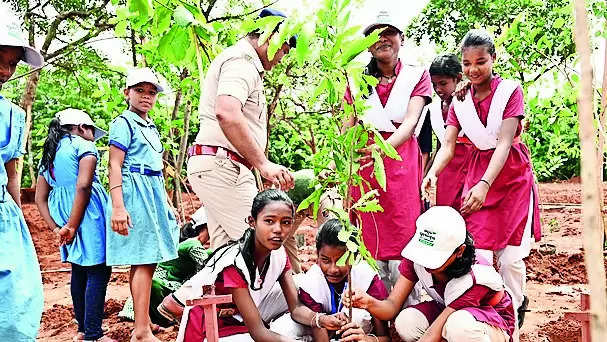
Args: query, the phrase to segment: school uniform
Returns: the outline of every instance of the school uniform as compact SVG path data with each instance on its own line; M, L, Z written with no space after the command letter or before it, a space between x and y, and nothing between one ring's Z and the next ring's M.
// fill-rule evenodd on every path
M423 266L416 264L407 259L403 259L399 267L400 275L415 283L419 282L433 300L424 302L406 308L395 318L395 326L396 330L404 341L417 341L446 307L456 310L447 320L442 331L442 337L448 341L459 341L484 342L489 336L492 340L505 341L511 341L515 328L515 316L511 297L504 285L503 280L487 260L478 256L469 273L458 278L453 278L446 282L437 281Z
M378 188L380 195L378 200L384 212L367 213L359 212L362 223L362 234L365 245L372 255L378 262L380 276L389 290L397 280L396 269L401 258L400 252L415 232L415 221L422 211L422 202L419 191L423 174L421 154L415 134L395 149L403 160L399 161L387 157L383 158L386 177L386 191L382 190L373 174L373 166L358 172L368 183L370 187L363 183L366 192ZM400 59L395 68L396 78L391 84L377 84L366 101L366 105L370 107L361 118L362 122L373 125L385 139L391 136L405 119L410 98L416 96L421 96L430 99L432 89L429 75L426 70L402 64ZM361 195L359 187L352 187L353 200L357 201ZM346 102L351 94L346 93Z
M331 315L340 312L348 312L341 302L341 298L348 290L348 284L346 280L337 285L329 283L319 266L315 264L297 280L299 287L298 295L301 302L311 310L315 312ZM383 300L388 297L388 293L377 272L372 269L365 261L353 266L351 270L351 278L356 287L363 289L370 295L379 300ZM312 341L312 328L295 322L288 312L270 324L270 329L292 338L300 340ZM354 308L352 314L352 321L358 324L367 334L373 330L372 318L368 311ZM341 288L340 293L335 289Z
M468 151L472 146L457 141L453 157L437 178L436 191L436 205L443 206L450 206L458 210L461 208L462 192L464 184L464 176L467 172L466 165L467 158L469 155ZM429 116L433 132L436 136L440 144L444 144L446 129L446 123L448 112L448 108L443 109L442 102L439 98L437 101L433 101L429 109ZM463 136L463 132L460 132L459 136Z
M215 294L220 295L230 293L230 289L237 288L247 288L255 305L258 309L262 320L268 324L276 317L288 310L279 282L286 272L290 271L291 267L284 246L270 253L268 266L265 274L261 274L255 266L255 290L251 288L251 278L238 242L212 255L204 268L189 280L173 294L181 303L186 303L187 300L202 297L203 293L203 286L215 285ZM220 341L253 341L249 334L242 317L234 303L217 306L225 311L220 312L218 321ZM181 321L177 341L184 342L204 341L206 337L204 314L202 307L198 306L192 307L186 306Z
M162 156L164 149L155 125L151 120L145 120L135 113L125 110L122 114L115 118L110 125L109 136L110 144L126 152L122 169L122 190L125 207L131 218L132 226L128 228L128 236L123 236L113 231L111 227L110 214L107 222L107 244L106 257L108 265L134 265L153 264L177 258L177 250L179 235L179 229L173 212L168 204L164 178L162 172L163 167Z
M466 215L465 219L468 231L474 236L476 251L489 260L493 259L493 250L498 258L498 268L506 284L512 291L515 308L522 304L526 278L524 258L529 255L533 239L538 242L541 237L537 186L534 179L529 150L519 138L523 127L519 122L511 148L501 171L491 186L482 207L476 212ZM454 100L448 114L447 125L451 125L464 132L465 136L459 140L469 146L462 197L478 183L487 169L497 143L497 137L503 120L514 117L524 118L523 92L519 84L510 80L503 80L498 76L494 76L491 85L491 94L481 101L474 99L474 87L469 90L464 101Z
M98 177L95 173L91 187L90 198L80 225L77 229L74 239L70 244L60 246L61 261L72 263L71 282L70 286L74 307L75 316L78 323L78 331L85 333L85 339L90 340L101 338L103 334L101 326L107 285L111 274L111 267L105 266L106 242L106 232L105 228L109 198ZM75 135L66 135L59 140L52 167L41 173L51 188L48 198L48 208L53 221L61 227L68 223L76 193L76 187L80 160L87 156L94 156L99 159L98 152L94 143Z
M31 237L22 212L7 189L8 179L5 164L10 161L18 158L24 154L25 114L23 110L10 102L0 95L0 241L1 245L0 252L0 341L34 341L38 332L43 306L42 282L38 260Z

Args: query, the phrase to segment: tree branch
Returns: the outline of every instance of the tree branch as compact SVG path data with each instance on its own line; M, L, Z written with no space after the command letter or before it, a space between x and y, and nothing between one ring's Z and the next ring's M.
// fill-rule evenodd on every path
M274 0L274 1L268 4L256 9L239 15L218 17L211 19L208 20L209 23L215 21L222 21L235 19L239 19L243 17L244 17L268 7L274 5L279 0Z

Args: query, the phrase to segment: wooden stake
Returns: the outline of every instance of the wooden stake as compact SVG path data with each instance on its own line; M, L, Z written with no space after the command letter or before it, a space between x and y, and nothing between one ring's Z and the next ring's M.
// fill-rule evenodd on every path
M599 190L596 185L599 178L598 169L597 149L595 144L597 132L594 126L593 103L593 88L590 39L588 30L586 9L584 0L575 0L575 40L577 49L580 56L581 72L581 85L578 98L579 130L581 150L582 211L583 219L583 239L585 252L584 256L592 298L590 310L592 341L607 341L607 300L605 290L606 281L602 243L604 233L601 223L601 209L599 205Z

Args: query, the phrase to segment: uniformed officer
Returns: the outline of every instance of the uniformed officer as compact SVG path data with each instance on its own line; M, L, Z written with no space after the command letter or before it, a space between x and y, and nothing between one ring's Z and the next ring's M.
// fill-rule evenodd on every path
M267 54L269 41L278 28L263 42L259 41L260 35L258 31L251 32L237 43L226 49L213 60L207 72L201 96L199 109L200 129L193 146L189 148L188 178L195 192L207 209L208 217L208 226L211 248L215 249L229 241L240 238L248 226L245 221L250 212L253 199L258 191L252 169L257 169L263 177L286 191L293 187L293 175L286 167L270 162L264 154L267 142L267 109L263 83L263 74L276 66L295 44L295 36L282 45L270 61ZM286 17L281 11L265 9L260 12L260 17L273 16ZM290 242L290 255L294 270L299 270L293 241Z

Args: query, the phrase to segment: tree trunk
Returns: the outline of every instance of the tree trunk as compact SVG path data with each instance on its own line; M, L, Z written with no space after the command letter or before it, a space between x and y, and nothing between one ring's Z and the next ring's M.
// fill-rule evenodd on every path
M583 219L583 238L585 254L584 255L591 295L591 329L592 341L607 341L607 301L605 289L606 278L605 273L602 240L604 232L601 226L601 209L599 205L599 190L596 185L599 178L597 172L599 168L595 141L597 132L594 127L592 70L590 41L587 23L587 15L584 0L575 0L575 40L577 49L580 56L581 72L581 84L578 101L579 129L581 152L582 209Z
M26 119L24 140L26 141L30 140L30 132L32 124L32 110L39 81L40 75L40 71L35 71L28 76L26 87L20 101L20 107L26 110ZM26 145L26 152L28 155L28 168L30 171L35 169L33 163L31 147L31 143ZM20 159L17 171L18 180L22 178L23 164L23 159ZM32 177L32 186L35 186L35 180L36 178L34 174L30 173Z
M181 171L184 163L187 150L188 136L190 120L192 108L192 104L190 100L188 100L186 106L184 114L184 132L181 138L179 150L176 160L174 181L175 187L176 201L181 218L183 223L185 221L185 215L182 198L181 183Z

